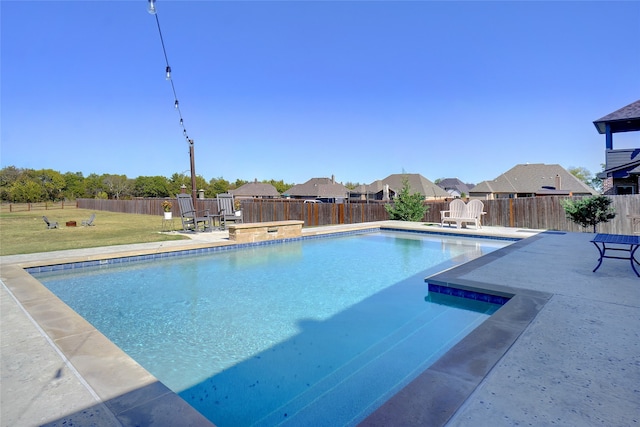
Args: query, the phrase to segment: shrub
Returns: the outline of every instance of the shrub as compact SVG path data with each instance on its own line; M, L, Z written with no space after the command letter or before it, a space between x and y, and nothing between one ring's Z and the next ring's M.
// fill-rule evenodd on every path
M410 186L406 176L403 180L403 186L401 190L396 196L392 204L385 205L386 210L392 220L413 221L421 221L428 210L430 208L424 204L424 197L419 193L410 194Z
M601 195L575 200L568 199L562 201L562 205L569 219L583 227L593 226L593 232L596 233L596 227L599 222L607 222L615 217L615 213L611 205L612 201L608 197Z

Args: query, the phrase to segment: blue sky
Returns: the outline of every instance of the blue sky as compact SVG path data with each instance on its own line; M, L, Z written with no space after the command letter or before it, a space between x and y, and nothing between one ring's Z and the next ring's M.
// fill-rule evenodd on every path
M274 179L292 183L334 175L339 182L368 183L394 173L419 173L431 180L452 176L471 183L492 179L519 163L556 163L565 167L582 166L596 173L604 161L604 135L599 135L591 122L640 98L640 2L604 2L269 1L157 1L156 6L185 127L195 142L196 173L207 179ZM164 79L165 61L155 18L146 12L147 1L0 1L1 32L1 165L35 169L48 168L64 172L125 174L130 177L189 173L188 145L182 133L170 83ZM639 133L614 134L614 148L640 147Z

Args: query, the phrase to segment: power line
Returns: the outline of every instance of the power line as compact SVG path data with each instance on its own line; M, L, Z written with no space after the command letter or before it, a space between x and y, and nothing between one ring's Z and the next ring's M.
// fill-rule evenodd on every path
M179 116L179 123L183 130L183 134L189 144L193 143L189 138L185 127L177 95L171 73L171 66L170 68L168 57L162 32L157 12L155 5L155 0L148 0L148 10L155 18L161 43L166 65L165 72L166 79L170 82L172 90L174 97L174 107L177 111Z
M155 0L148 0L148 12L154 16L156 21L166 65L165 72L165 77L171 84L172 91L174 96L174 107L177 111L179 116L179 123L183 130L183 134L189 146L190 166L191 176L192 198L194 206L195 208L197 205L197 194L196 183L195 162L194 141L190 139L186 130L174 84L171 73L171 68L169 64L168 57L160 24L155 5Z

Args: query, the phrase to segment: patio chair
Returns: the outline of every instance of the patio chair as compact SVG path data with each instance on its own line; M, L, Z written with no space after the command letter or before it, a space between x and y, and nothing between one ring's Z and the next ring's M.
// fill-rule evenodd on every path
M440 211L441 217L441 227L443 227L445 223L450 223L455 222L457 225L459 221L463 216L466 208L466 205L464 201L460 199L455 199L450 202L449 210Z
M57 221L51 221L45 216L42 217L45 223L46 223L47 229L50 229L59 228L58 223Z
M236 211L234 207L234 195L227 193L222 193L217 195L217 200L219 213L223 226L226 225L226 221L232 221L235 223L243 223L242 210Z
M474 223L476 228L482 228L481 223L481 219L483 214L484 204L479 200L475 199L466 204L466 213L462 219L461 218L461 223Z
M200 211L196 211L194 207L191 195L187 194L178 194L177 199L180 212L183 230L188 231L199 231L200 224L202 224L203 230L209 229L209 231L212 231L212 222L213 216L209 214L209 210Z
M93 226L94 224L95 219L96 215L95 213L91 213L93 214L88 218L90 219L84 220L82 222L82 226Z

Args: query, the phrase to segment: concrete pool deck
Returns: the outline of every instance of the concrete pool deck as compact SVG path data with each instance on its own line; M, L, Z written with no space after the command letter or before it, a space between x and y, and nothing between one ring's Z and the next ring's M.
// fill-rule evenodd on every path
M624 260L605 260L597 273L591 273L599 258L590 233L540 233L535 231L492 227L462 230L394 222L306 228L303 236L381 226L452 233L527 238L508 247L435 276L433 283L448 283L512 294L530 303L529 308L508 303L500 311L511 315L496 316L491 328L474 333L457 349L467 356L460 359L448 353L431 368L363 422L369 425L416 425L485 426L526 424L539 425L637 425L640 421L640 336L640 280ZM193 234L190 240L1 257L1 333L0 422L2 426L62 425L67 420L75 425L205 425L209 423L78 316L60 315L69 309L22 269L26 266L231 244L225 232ZM447 392L437 397L427 392L435 387L448 386ZM474 340L485 345L473 347Z

